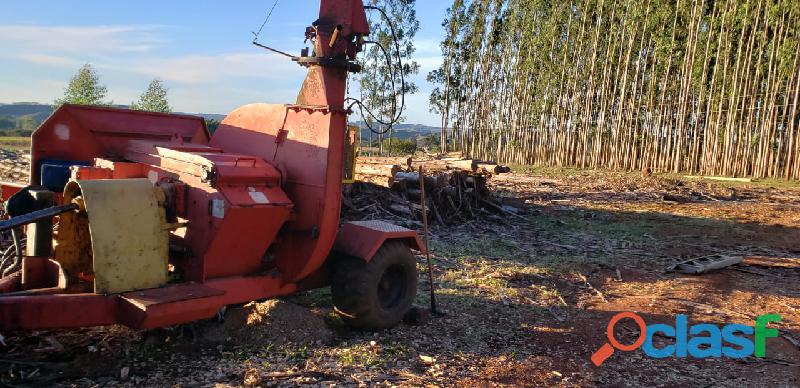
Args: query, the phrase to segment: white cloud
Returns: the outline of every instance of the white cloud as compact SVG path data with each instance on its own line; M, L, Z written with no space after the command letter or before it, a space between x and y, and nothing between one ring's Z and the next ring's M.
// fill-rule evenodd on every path
M152 26L50 26L28 25L8 25L0 27L0 48L23 48L28 51L46 50L67 53L83 53L88 51L111 52L121 53L128 52L148 52L163 45L164 41L158 38L156 34L158 27Z
M256 51L215 54L162 55L158 48L169 48L159 34L162 28L155 26L120 25L102 26L58 26L10 25L0 27L0 56L37 65L75 68L88 61L100 69L145 75L179 83L193 83L217 81L230 77L250 77L280 79L304 73L300 67L289 60L269 53Z
M441 55L441 43L438 39L422 38L414 41L414 45L416 49L416 54L426 55L430 55L432 54L437 55Z
M440 67L443 61L441 52L440 43L438 40L432 39L419 39L414 42L417 51L414 53L413 58L420 66L420 74L428 75L427 73Z
M286 88L276 88L270 87L270 82L265 82L261 85L253 85L249 87L241 85L175 85L170 88L170 99L176 111L200 113L209 113L226 114L240 106L253 103L272 103L276 104L287 103L294 103L302 79L298 79L296 88L287 85Z
M440 67L443 61L441 56L430 56L426 57L420 57L414 58L420 66L420 74L426 75L430 72Z
M81 62L64 56L57 56L45 54L29 53L24 53L13 56L16 59L35 64L45 65L57 67L68 67L73 68L81 65Z
M440 125L438 116L432 115L429 111L429 92L421 92L416 94L407 96L406 99L406 103L407 109L404 115L407 119L408 122L434 126Z
M293 103L307 71L287 58L255 49L216 53L205 52L178 54L173 51L175 44L167 44L164 28L156 26L57 26L7 25L0 27L0 64L6 71L0 74L0 101L51 101L61 94L70 76L83 64L88 62L97 68L109 90L108 98L117 103L126 104L138 97L151 78L158 77L166 81L170 91L170 98L176 110L190 112L225 113L238 106L254 102ZM414 58L421 66L420 75L411 78L423 89L417 95L408 97L409 109L406 114L410 122L436 123L427 112L428 86L424 79L428 72L438 67L441 62L439 42L433 39L421 39L416 42L417 49Z
M128 71L159 78L178 83L198 83L218 81L233 77L262 78L280 80L293 77L301 77L305 74L305 70L287 58L267 53L227 53L215 55L191 55L168 58L145 58L122 64Z
M6 102L29 101L47 103L52 102L56 96L60 95L66 85L66 81L62 81L47 79L21 79L13 77L6 79L0 77L0 82L4 86L0 88L0 102Z

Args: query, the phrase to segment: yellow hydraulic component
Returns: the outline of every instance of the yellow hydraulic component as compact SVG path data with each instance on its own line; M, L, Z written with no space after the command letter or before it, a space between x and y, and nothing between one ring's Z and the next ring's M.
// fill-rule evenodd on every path
M85 211L63 213L59 218L58 228L55 235L54 254L54 260L60 263L66 275L68 284L74 284L92 277L93 272L92 265L92 258L91 241L88 223L88 216ZM64 192L64 203L73 203L80 197L80 187L75 183L67 186Z
M77 213L63 215L59 230L55 259L62 264L71 281L94 279L94 293L109 294L159 287L165 284L168 278L168 228L163 207L163 193L147 179L122 179L118 180L86 180L69 182L64 193L64 200L79 204L81 208ZM85 235L86 223L92 244L89 251Z

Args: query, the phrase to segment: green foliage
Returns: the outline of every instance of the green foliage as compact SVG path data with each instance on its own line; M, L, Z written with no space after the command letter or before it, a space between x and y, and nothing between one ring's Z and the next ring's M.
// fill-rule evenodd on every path
M383 148L385 152L391 155L402 155L400 156L410 155L415 153L417 149L417 143L415 139L385 139L383 142Z
M4 116L0 116L0 130L5 130L13 128L17 127L16 126L16 120L12 118Z
M442 87L437 86L432 91L429 98L429 112L436 114L443 114L447 103L445 93L442 89ZM448 82L445 75L443 67L430 72L427 76L426 79L429 83L437 85L438 84L443 85Z
M0 116L0 136L7 137L29 137L32 133L40 124L34 115L22 115L24 116L12 117Z
M56 100L54 104L58 106L65 104L92 105L111 105L111 102L105 101L107 94L107 87L101 83L99 74L91 65L87 63L72 77L62 97Z
M210 134L213 134L221 123L221 121L213 119L205 119L205 123L208 130Z
M438 135L428 135L426 136L422 136L417 139L416 144L417 148L420 148L426 151L426 152L435 154L441 151L440 143L440 139Z
M13 130L1 131L0 132L0 136L4 137L23 138L29 138L32 134L34 130L27 130L11 129Z
M29 116L22 116L16 119L15 125L15 129L19 131L33 131L37 128L39 124L33 117Z
M130 109L154 112L167 113L171 113L172 109L168 101L168 90L160 79L157 78L152 80L145 92L140 96L139 100L131 104Z
M419 72L420 65L413 59L413 55L416 50L413 40L419 29L419 22L416 15L415 4L416 0L369 0L369 4L383 9L391 20L387 21L378 11L368 13L371 32L370 39L376 42L386 50L386 53L377 44L368 44L365 54L363 75L359 81L361 92L361 101L380 119L387 122L392 120L394 115L400 107L398 102L401 94L412 94L418 92L418 87L407 78ZM396 45L388 23L391 23L400 45ZM405 89L401 88L401 71L405 78ZM398 54L402 60L403 66L399 69L397 61Z

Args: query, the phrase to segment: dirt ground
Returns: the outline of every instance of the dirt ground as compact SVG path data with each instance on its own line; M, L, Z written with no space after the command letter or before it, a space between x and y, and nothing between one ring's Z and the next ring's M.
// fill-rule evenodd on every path
M127 386L532 386L617 386L800 387L800 251L800 187L770 182L731 184L620 173L537 170L493 177L491 185L518 214L489 215L459 226L432 229L437 299L446 313L420 325L405 324L378 334L350 331L332 311L328 290L317 290L281 300L228 309L223 319L140 333L120 327L26 333L6 333L0 364L0 385L104 387ZM613 314L634 310L648 322L674 324L676 314L688 314L690 323L753 324L757 315L780 313L779 338L767 339L767 358L725 359L650 359L640 350L616 353L598 368L589 359L606 341L606 326ZM749 263L698 276L669 273L664 268L678 261L715 254L751 257ZM639 330L632 321L621 321L615 335L623 343L633 343ZM428 305L428 281L421 277L417 305ZM664 347L675 339L659 337L656 344Z

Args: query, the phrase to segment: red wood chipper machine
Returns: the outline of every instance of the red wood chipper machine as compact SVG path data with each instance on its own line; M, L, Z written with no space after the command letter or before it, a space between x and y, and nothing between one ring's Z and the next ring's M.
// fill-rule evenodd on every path
M314 49L292 59L309 70L295 104L283 105L252 104L233 110L211 136L200 117L140 112L112 108L63 105L32 136L30 186L0 184L8 218L0 222L0 230L14 240L16 251L7 256L0 285L0 330L68 328L122 324L139 330L211 318L225 306L276 297L330 285L334 306L346 322L362 329L382 329L396 325L410 308L416 294L417 270L412 250L423 251L416 232L379 221L339 223L345 143L348 119L345 96L348 73L361 70L355 57L364 44L369 28L362 0L321 0L320 17L305 33Z

